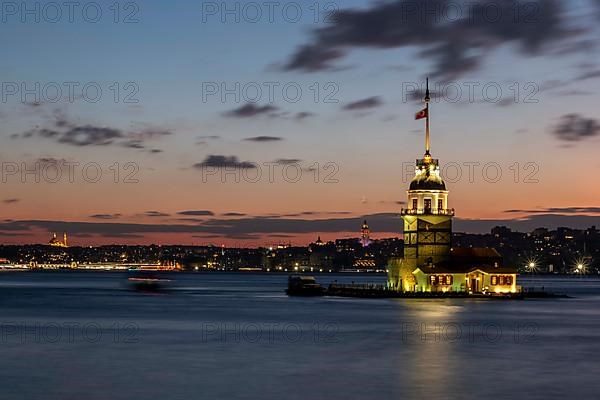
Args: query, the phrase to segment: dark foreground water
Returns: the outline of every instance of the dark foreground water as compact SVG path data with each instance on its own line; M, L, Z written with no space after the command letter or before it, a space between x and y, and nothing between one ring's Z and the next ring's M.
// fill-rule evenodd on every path
M375 300L328 298L288 298L283 292L287 276L262 274L175 274L176 284L170 292L158 295L133 292L125 286L125 273L57 272L53 273L0 273L0 399L91 399L371 399L598 399L600 391L600 279L534 278L533 285L571 294L577 298L562 300L492 301L478 300ZM334 280L383 282L384 276L323 275L317 277L323 284ZM521 278L525 287L533 284Z

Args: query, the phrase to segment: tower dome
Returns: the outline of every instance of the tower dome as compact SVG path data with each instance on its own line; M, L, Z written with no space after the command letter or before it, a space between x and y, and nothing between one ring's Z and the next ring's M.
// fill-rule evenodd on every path
M415 176L411 182L408 190L435 190L446 191L446 185L440 175L438 160L429 158L419 159L416 164Z

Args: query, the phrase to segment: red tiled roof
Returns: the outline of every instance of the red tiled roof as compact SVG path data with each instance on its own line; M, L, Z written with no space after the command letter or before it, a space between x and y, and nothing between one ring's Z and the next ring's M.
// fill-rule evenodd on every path
M448 259L436 263L432 266L428 265L420 266L421 271L428 274L441 273L468 273L479 269L487 273L508 273L512 274L517 273L517 269L502 265L502 256L493 248L482 248L460 247L458 248L453 248Z
M451 253L452 257L461 257L484 258L501 258L501 255L493 248L483 247L479 248L469 247L457 247L451 249Z

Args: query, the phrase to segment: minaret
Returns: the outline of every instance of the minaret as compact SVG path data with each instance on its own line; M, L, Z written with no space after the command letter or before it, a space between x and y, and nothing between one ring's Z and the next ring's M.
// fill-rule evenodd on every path
M407 208L401 211L404 222L404 257L401 263L399 274L395 279L394 286L406 291L415 290L415 282L413 272L417 267L425 265L433 265L450 257L452 230L452 219L455 211L448 208L448 192L440 174L439 161L431 156L430 143L430 94L427 79L427 87L424 100L425 108L417 114L416 119L426 118L425 141L425 152L423 158L416 160L415 176L411 182L407 194Z
M67 237L67 233L65 232L64 231L63 238L63 243L64 247L68 247Z

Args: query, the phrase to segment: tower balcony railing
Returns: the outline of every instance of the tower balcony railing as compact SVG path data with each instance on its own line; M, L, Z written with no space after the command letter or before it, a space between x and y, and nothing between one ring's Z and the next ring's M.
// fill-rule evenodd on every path
M414 208L408 209L404 209L404 207L401 211L401 215L435 215L454 216L455 214L455 209L422 208L412 209Z

